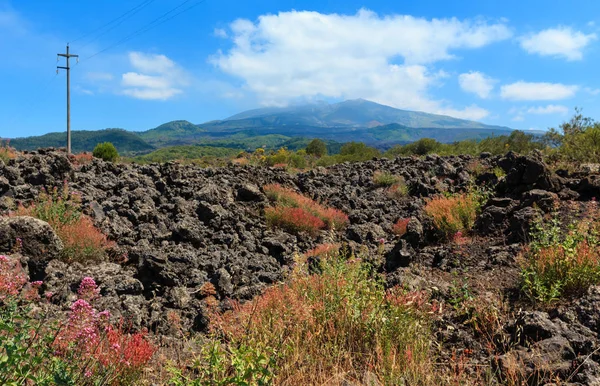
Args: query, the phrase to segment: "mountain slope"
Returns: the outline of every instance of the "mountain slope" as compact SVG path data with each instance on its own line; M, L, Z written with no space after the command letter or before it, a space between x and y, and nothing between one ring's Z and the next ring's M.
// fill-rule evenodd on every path
M228 118L223 121L242 121L259 118L268 121L275 121L280 124L291 124L324 127L348 126L363 127L371 127L375 123L383 125L394 123L413 128L481 128L509 130L505 127L487 125L477 122L440 115L414 111L403 110L361 99L356 99L333 104L322 103L280 108L269 108L252 110L241 113Z

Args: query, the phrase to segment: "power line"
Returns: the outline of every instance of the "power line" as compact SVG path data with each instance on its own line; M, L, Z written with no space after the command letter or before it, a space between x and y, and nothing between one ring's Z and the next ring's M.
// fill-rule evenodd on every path
M95 37L93 41L107 32L113 29L124 21L132 16L148 5L155 0L145 0L140 3L119 16L97 28L71 41L73 43L94 34L99 31L112 24L120 20L120 21L117 25ZM90 43L88 42L86 45Z
M85 58L86 61L109 50L134 38L141 35L146 32L159 26L183 13L188 11L206 1L207 0L202 0L186 8L167 18L164 18L179 9L193 0L185 0L180 4L165 13L152 21L145 26L137 30L118 41L96 53L90 56Z

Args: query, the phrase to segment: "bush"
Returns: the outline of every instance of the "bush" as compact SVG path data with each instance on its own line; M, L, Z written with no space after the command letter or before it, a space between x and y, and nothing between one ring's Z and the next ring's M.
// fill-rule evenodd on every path
M102 232L95 227L91 219L80 212L80 202L79 195L75 192L70 192L66 183L61 189L55 188L49 193L42 191L36 201L28 207L20 206L10 215L25 216L31 216L49 223L64 244L62 259L68 262L79 262L83 263L102 260L106 258L106 250L114 245Z
M97 158L103 159L105 161L109 162L113 162L117 160L119 156L116 147L112 143L108 142L97 144L93 151L93 156Z
M373 177L373 181L377 186L381 186L388 187L403 181L403 178L399 176L394 175L388 172L380 172L378 171L374 173Z
M279 227L291 233L306 232L314 236L320 229L324 229L326 225L320 218L310 213L303 208L285 207L265 208L265 215L268 225Z
M267 208L265 211L266 218L269 225L278 226L291 232L295 232L306 231L314 235L320 229L333 229L338 230L342 229L347 225L348 217L342 212L336 209L325 207L306 197L289 189L284 188L277 184L264 186L264 190L270 200L274 201L276 205L274 208Z
M522 283L521 289L532 301L549 302L565 296L579 295L585 292L589 287L600 283L600 230L599 211L595 208L583 220L562 229L560 219L556 218L549 223L538 223L531 234L533 240L522 254L520 259Z
M437 197L428 201L425 206L425 212L432 217L435 228L448 239L453 238L459 231L461 233L470 231L474 223L476 216L481 204L475 194L461 194L448 197Z
M432 334L427 312L432 310L423 292L408 293L396 288L386 291L381 277L373 273L372 268L358 260L344 261L336 256L320 259L320 274L308 275L306 263L298 262L289 283L268 288L262 295L244 304L232 303L233 310L223 313L214 310L209 314L211 334L199 357L194 358L189 372L173 370L175 384L182 385L228 384L239 385L293 384L299 385L330 384L332 379L362 380L365 373L370 372L383 384L435 384L431 379L434 375L426 369L433 365L431 346Z
M317 157L321 157L327 155L327 148L326 143L319 139L314 139L307 145L306 149L306 153Z

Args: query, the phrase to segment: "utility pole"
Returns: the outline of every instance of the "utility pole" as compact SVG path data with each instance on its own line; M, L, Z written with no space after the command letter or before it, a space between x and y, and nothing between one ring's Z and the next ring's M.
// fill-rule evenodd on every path
M66 57L66 67L61 66L57 66L57 74L59 69L63 69L66 70L67 90L66 94L67 96L67 154L71 154L71 142L70 119L70 74L69 59L73 57L78 59L78 55L70 54L69 51L69 46L67 43L66 50L66 54L57 54L57 62L59 59L58 57Z

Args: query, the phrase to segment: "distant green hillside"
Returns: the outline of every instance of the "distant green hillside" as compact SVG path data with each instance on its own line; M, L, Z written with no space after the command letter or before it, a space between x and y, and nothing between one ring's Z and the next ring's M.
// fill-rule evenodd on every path
M231 157L240 153L239 149L221 147L203 146L189 146L176 146L163 148L141 156L135 157L134 160L141 163L162 162L185 159L199 159L203 157Z
M202 139L206 135L203 129L196 125L184 120L179 120L166 123L153 129L138 133L141 138L148 143L156 147L161 147L171 145L189 144L194 143Z
M97 144L103 142L110 142L115 145L120 154L147 152L155 149L134 133L120 129L106 129L95 131L72 131L72 151L76 153L84 151L92 151ZM66 132L61 133L51 133L40 136L11 139L10 144L18 150L34 150L43 147L66 147Z

